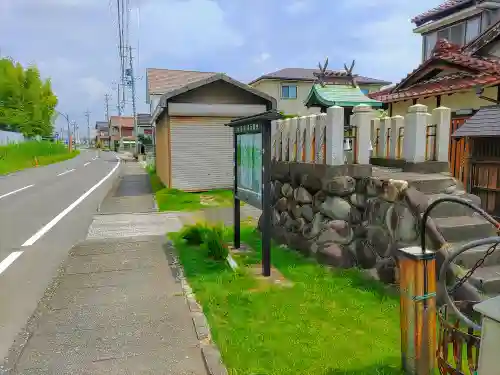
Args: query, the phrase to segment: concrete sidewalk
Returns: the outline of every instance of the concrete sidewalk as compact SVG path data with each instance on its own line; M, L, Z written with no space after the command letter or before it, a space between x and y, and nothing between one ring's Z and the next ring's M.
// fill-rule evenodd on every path
M8 374L92 375L113 374L144 374L203 375L207 374L200 346L180 282L176 277L175 262L167 260L170 251L166 245L165 232L178 230L182 224L174 214L123 214L132 208L141 212L152 211L150 206L152 199L148 184L144 183L147 174L141 172L136 162L123 165L123 176L136 176L132 179L121 179L114 191L124 193L108 195L102 205L106 210L106 215L97 215L89 231L88 240L73 247L68 258L61 267L59 274L47 291L26 328L11 349L4 371Z

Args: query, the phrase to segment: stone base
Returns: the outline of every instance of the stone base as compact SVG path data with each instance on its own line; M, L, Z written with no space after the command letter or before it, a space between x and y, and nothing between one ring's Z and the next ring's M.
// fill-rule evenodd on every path
M371 157L370 160L370 164L384 167L395 168L400 168L402 169L406 163L406 160L402 159L391 159L379 157Z
M320 179L331 178L340 176L363 177L372 177L372 166L363 164L347 164L335 166L336 165L315 164L307 163L275 161L271 163L271 180L279 180L283 182L290 182L299 184L302 176L307 175Z
M449 172L449 162L429 161L422 162L416 163L406 162L403 168L403 172L421 173L423 174L434 173L438 173Z
M254 276L260 281L267 284L276 285L284 287L289 287L293 286L293 283L285 278L280 271L273 267L271 267L271 275L268 277L264 277L262 274L262 264L257 264L249 267L250 273Z

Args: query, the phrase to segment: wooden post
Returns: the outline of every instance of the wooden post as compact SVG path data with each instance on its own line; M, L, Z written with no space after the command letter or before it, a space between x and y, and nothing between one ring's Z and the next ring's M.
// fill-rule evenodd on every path
M430 375L434 374L436 359L436 272L435 252L430 251L422 252L421 247L408 247L400 250L398 255L399 265L400 299L401 352L403 369L407 375Z

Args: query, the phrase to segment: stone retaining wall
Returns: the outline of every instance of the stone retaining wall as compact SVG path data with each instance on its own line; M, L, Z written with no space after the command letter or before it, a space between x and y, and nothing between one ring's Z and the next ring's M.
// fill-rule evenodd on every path
M382 180L371 176L371 165L351 165L335 166L295 163L273 162L271 176L272 181L273 227L273 238L278 242L301 252L305 255L314 257L321 263L341 268L359 267L366 269L375 268L381 281L388 283L397 282L397 249L418 244L420 236L419 218L428 204L428 198L422 193L409 186L406 181L394 180ZM426 226L429 249L438 250L437 264L439 268L446 255L446 242L431 219ZM466 284L462 289L462 298L478 298L477 291ZM457 268L451 275L460 273Z

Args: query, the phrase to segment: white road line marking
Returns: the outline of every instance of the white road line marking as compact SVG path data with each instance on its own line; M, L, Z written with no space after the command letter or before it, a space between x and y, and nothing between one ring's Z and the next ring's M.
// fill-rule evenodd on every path
M75 171L75 169L69 169L71 170L67 170L57 175L57 176L61 176L71 172Z
M23 252L24 251L15 251L8 255L0 264L0 274L2 274Z
M20 246L24 247L33 245L37 241L45 234L51 229L62 219L85 199L94 191L100 186L116 171L120 164L119 158L118 161L114 168L104 177L81 196L55 217L25 242Z
M0 199L4 198L8 196L12 195L29 188L34 186L33 183L32 185L28 185L19 189L15 190L5 194L1 195L0 194Z
M85 167L91 163L92 162L88 162L84 164L84 168Z

